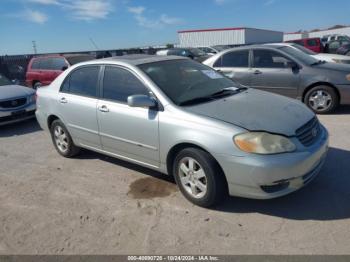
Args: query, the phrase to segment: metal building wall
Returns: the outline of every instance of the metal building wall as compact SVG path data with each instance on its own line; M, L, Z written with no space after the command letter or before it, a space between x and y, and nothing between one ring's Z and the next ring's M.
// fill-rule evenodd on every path
M283 36L283 41L298 40L298 39L307 38L309 37L309 34L307 33L285 33Z
M194 47L203 46L226 45L241 45L245 44L245 29L236 29L232 30L224 30L189 32L178 32L180 47Z
M309 33L309 36L312 37L319 37L321 38L326 35L335 34L339 34L346 35L350 36L350 27L346 27L344 28L334 29L330 30L326 30L315 32L313 32Z
M283 40L283 32L274 31L270 30L257 29L251 28L246 28L245 31L245 44L256 44L269 43L273 43L282 42Z

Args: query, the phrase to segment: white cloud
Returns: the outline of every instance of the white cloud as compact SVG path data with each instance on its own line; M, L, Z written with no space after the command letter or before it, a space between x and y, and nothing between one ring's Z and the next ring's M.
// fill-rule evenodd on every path
M128 10L129 12L137 15L141 15L145 10L145 7L141 6L136 6L138 7L129 7Z
M271 5L275 3L275 0L268 0L263 4L266 6L267 6Z
M182 19L174 17L171 17L165 14L163 14L158 18L149 18L144 15L146 8L142 6L137 6L135 7L129 7L128 10L130 13L134 14L134 17L137 22L139 26L151 29L158 29L162 28L166 25L173 25L182 23L183 21Z
M88 21L106 18L112 11L112 5L110 4L110 0L27 0L27 2L32 3L46 5L56 5L61 7L62 9L70 11L71 16L75 19Z
M84 0L86 1L79 0L75 0L77 1L73 1L69 4L64 5L69 9L72 10L73 16L74 19L90 21L91 20L102 19L106 18L111 11L112 11L112 7L110 3L108 1L100 0Z
M23 12L21 16L22 18L34 23L43 24L48 20L48 16L45 14L41 12L33 10L28 10L24 12Z
M56 0L28 0L28 2L40 4L47 5L56 5L60 3Z

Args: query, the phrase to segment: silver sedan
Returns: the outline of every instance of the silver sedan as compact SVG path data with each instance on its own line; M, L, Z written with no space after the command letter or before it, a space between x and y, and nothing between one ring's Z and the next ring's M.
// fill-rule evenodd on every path
M27 87L16 85L9 80L4 76L0 74L0 126L30 119L35 117L36 101L35 91Z
M313 112L300 102L289 98L257 90L240 87L234 82L206 66L185 58L169 56L165 57L136 55L87 62L71 67L56 79L50 86L39 89L36 116L42 128L51 132L53 143L59 154L65 157L71 157L77 154L80 148L88 149L131 162L174 176L178 186L186 198L197 205L208 207L216 204L227 195L264 199L282 196L303 187L316 177L324 162L328 147L328 134Z

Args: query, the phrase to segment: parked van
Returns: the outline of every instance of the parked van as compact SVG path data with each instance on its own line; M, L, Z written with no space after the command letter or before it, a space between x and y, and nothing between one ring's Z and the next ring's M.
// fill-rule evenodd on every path
M95 59L95 57L91 55L52 55L46 56L35 57L31 59L28 66L26 76L26 86L36 89L43 85L49 85L58 76L69 67L75 64L86 61Z
M300 44L298 45L304 46L304 47L309 49L317 53L322 53L323 51L323 45L320 38L306 38L302 39L294 40L287 41L285 42Z

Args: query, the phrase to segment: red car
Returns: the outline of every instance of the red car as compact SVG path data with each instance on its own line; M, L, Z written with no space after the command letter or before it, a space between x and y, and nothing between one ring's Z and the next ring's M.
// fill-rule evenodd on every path
M48 56L43 56L32 58L28 65L26 76L26 85L35 89L43 85L49 85L58 76L65 70L69 67L75 64L86 61L95 59L95 57L91 55L50 55Z
M304 47L309 49L317 53L322 53L324 48L320 38L305 38L303 39L293 40L287 41L285 42L300 44L298 45L304 46Z

